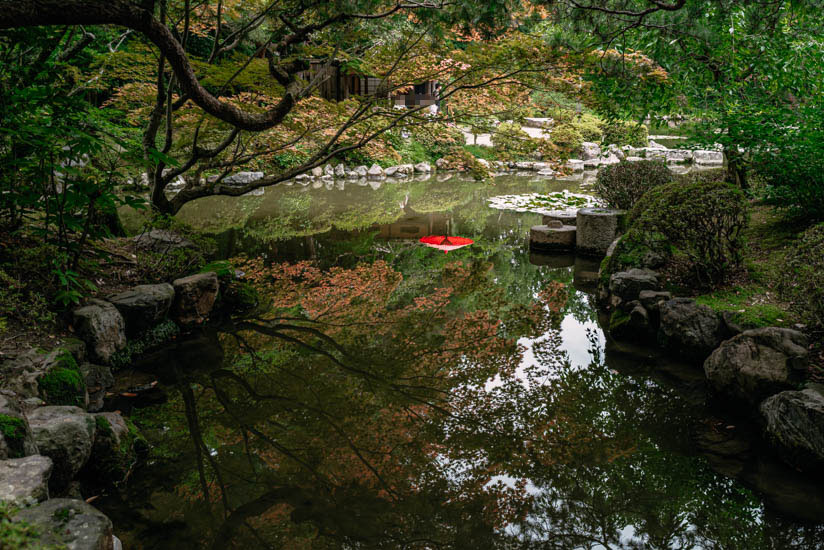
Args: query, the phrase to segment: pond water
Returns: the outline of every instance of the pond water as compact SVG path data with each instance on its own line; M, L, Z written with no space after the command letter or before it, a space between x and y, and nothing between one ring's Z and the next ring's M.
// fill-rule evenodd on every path
M525 236L540 215L490 209L486 199L498 195L579 189L579 182L520 177L498 177L492 185L454 177L368 185L285 186L238 199L205 199L189 206L179 216L216 236L221 258L250 256L242 269L272 307L196 332L147 357L118 379L122 389L159 381L141 407L112 403L132 415L154 447L148 463L134 471L126 487L94 502L111 517L126 549L322 548L727 549L824 548L824 489L786 466L759 442L756 428L716 409L705 390L701 369L609 341L600 327L592 297L599 262L571 256L549 256L530 252ZM416 242L430 234L469 237L475 243L447 254Z

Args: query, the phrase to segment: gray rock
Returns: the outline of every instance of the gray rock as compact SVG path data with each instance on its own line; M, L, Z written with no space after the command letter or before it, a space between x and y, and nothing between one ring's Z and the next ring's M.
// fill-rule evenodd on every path
M153 229L149 231L137 236L133 239L137 247L143 250L148 250L157 253L165 253L180 249L195 248L194 243L172 231L157 229Z
M323 175L328 176L334 176L334 170L331 164L326 164L323 169Z
M49 499L48 481L52 471L52 462L50 458L39 455L33 455L22 458L4 460L0 461L0 502L14 504L18 506L26 506Z
M422 163L415 164L414 167L414 171L418 173L428 173L432 172L432 168L430 164L425 162L420 162Z
M36 506L19 511L13 518L13 522L23 522L34 525L41 534L38 544L46 545L63 545L68 550L113 550L113 542L112 523L106 516L89 504L81 500L59 498L46 501Z
M568 226L564 225L559 221L555 221L555 226L543 225L533 226L530 230L530 246L541 250L556 251L572 251L575 247L575 242L576 230L575 226Z
M0 395L0 414L4 425L0 431L0 459L19 458L36 454L38 450L28 420L20 402L14 394L7 390L1 390Z
M638 296L639 301L648 311L657 313L659 310L659 306L661 303L672 299L671 293L669 292L650 290L642 290Z
M584 171L584 161L579 159L571 159L567 161L567 167L573 172L580 172Z
M377 164L373 164L368 170L367 174L370 179L378 179L384 176L384 172L382 168Z
M641 291L657 290L659 286L658 276L656 272L646 269L640 269L634 268L627 271L614 273L610 276L609 289L612 294L619 297L622 301L626 302L638 299Z
M312 167L311 174L314 178L318 178L324 175L324 169L318 166L313 168Z
M693 300L685 298L676 298L659 304L660 318L660 326L658 335L659 343L670 352L703 361L727 336L723 322L719 314L707 306L696 304Z
M343 164L339 164L335 167L334 171L334 175L337 177L342 178L346 176L346 169L344 165Z
M797 331L774 327L746 331L722 343L704 363L704 370L711 387L719 393L755 404L776 393L795 388L800 380L799 370L805 366L808 353L806 337Z
M209 272L188 276L174 281L175 301L172 309L174 318L183 325L202 323L208 318L214 306L219 289L219 281L216 273Z
M387 168L386 168L384 172L387 177L390 177L395 176L398 171L398 166L391 166Z
M578 252L587 255L603 256L617 236L622 234L627 211L617 209L599 208L583 208L578 210L576 224L578 229L576 243Z
M126 344L125 323L121 314L111 303L100 300L92 299L88 305L75 309L72 313L72 323L76 333L87 343L89 353L92 358L107 364L114 353L124 348Z
M366 177L368 174L369 169L365 166L361 165L357 167L356 166L355 171L358 175L358 177Z
M103 406L106 392L114 386L115 381L110 367L101 365L96 365L89 363L84 363L80 365L80 371L84 378L88 394L88 403L87 410L92 412L100 410Z
M235 174L230 175L223 179L223 183L229 185L247 185L263 178L265 173L259 172L242 171Z
M582 159L584 162L599 158L601 155L601 150L600 146L596 143L590 142L583 142L581 151L582 155Z
M400 174L407 175L411 175L415 173L415 167L411 164L402 164L397 167L398 168L397 173Z
M50 457L55 467L49 483L51 491L59 492L65 488L86 463L90 456L95 434L95 424L92 416L78 407L66 406L46 406L33 410L29 415L29 420L40 454Z
M788 460L794 464L805 465L809 462L820 464L824 463L824 395L820 388L808 388L801 391L784 391L768 398L760 405L760 412L766 423L766 432L771 439L789 452Z
M173 286L167 283L150 285L140 285L111 297L109 300L121 314L124 320L127 333L131 335L136 335L156 325L165 318L174 300L175 292Z

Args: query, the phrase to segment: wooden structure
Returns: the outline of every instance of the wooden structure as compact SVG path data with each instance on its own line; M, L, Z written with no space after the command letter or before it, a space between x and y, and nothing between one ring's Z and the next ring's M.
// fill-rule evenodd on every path
M341 101L353 96L373 97L377 95L382 82L381 78L358 75L341 68L340 63L330 63L320 60L312 60L310 64L310 68L302 73L301 77L309 82L319 78L317 93L326 100ZM396 94L391 98L395 106L415 107L432 105L438 103L437 84L433 81L428 81L421 84L416 84L409 93L401 94Z

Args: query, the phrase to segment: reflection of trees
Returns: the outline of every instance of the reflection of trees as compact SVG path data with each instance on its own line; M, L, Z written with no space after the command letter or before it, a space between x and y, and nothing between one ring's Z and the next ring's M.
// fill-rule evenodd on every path
M163 367L174 390L168 405L142 413L141 423L156 427L159 479L143 497L156 510L142 512L146 522L127 543L128 548L589 548L599 544L615 548L815 548L817 532L772 520L752 494L717 475L690 454L693 410L688 402L642 376L628 377L607 368L596 345L588 368L575 368L560 349L560 323L570 304L569 280L545 284L536 301L514 302L495 262L457 261L442 254L422 257L419 247L395 259L412 271L429 268L428 278L400 272L381 261L348 269L321 270L309 263L268 266L253 260L242 267L272 306L254 318L234 320L220 337L226 361L179 355ZM524 363L517 337L534 338L534 362ZM173 520L185 523L186 529L169 536ZM168 482L172 491L157 490Z

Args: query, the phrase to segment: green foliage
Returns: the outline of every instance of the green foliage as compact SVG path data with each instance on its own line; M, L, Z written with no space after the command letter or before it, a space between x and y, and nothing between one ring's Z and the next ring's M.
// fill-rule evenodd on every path
M600 286L607 287L611 274L635 268L644 268L657 269L663 267L675 253L673 247L665 235L647 231L640 227L633 227L621 237L612 255L604 258L600 267Z
M162 251L145 250L141 249L137 255L135 271L141 281L160 283L167 282L199 271L209 263L207 259L213 255L217 247L213 238L195 230L173 217L162 215L157 215L145 226L144 230L159 229L171 232L191 242L192 246L172 248Z
M519 124L506 122L500 124L492 135L491 139L494 147L500 158L513 160L526 157L536 151L537 147L536 143L522 128Z
M490 177L489 170L470 152L463 148L455 148L448 156L443 157L444 161L443 168L449 170L457 170L466 172L477 181L481 181Z
M31 285L31 277L27 281L20 275L12 275L6 272L4 268L0 266L0 328L8 325L8 320L12 319L27 328L35 329L42 325L51 324L55 318L54 314L48 309L48 302L41 289L35 289L35 285Z
M143 354L150 350L158 347L174 339L180 332L180 328L172 320L167 320L144 332L136 338L129 340L124 348L114 353L111 358L110 362L113 369L121 369L127 367L136 359Z
M824 327L824 223L808 228L791 248L786 258L786 267L782 272L783 277L780 286L783 295L790 300L807 322L819 328Z
M648 145L648 130L644 125L629 121L615 120L604 123L603 128L602 142L607 145L614 144L621 146L628 145L635 147L644 147Z
M85 407L86 387L84 379L74 358L69 352L63 352L58 357L56 366L38 380L38 386L46 402L52 405L68 405Z
M499 159L494 148L490 147L475 145L464 145L463 148L468 151L477 158L486 160L491 162Z
M600 142L603 136L603 131L602 127L604 123L602 119L594 115L587 113L582 114L571 118L569 122L580 134L584 141L589 142Z
M457 127L442 123L415 124L406 128L409 135L409 142L418 144L410 148L410 152L415 151L418 156L423 150L428 158L416 162L432 162L447 155L457 147L463 146L465 142L463 134Z
M581 149L584 139L582 135L574 125L570 124L558 124L553 127L550 137L550 141L562 158L567 158L572 155L576 155Z
M594 189L595 193L606 201L609 207L631 210L643 195L652 188L669 183L672 178L672 174L664 162L658 161L644 160L633 162L623 161L617 164L602 167L598 172Z
M740 268L742 257L743 239L741 234L748 221L748 206L745 194L739 189L726 183L686 183L677 182L652 188L637 202L630 215L632 227L639 230L663 235L686 260L685 268L695 276L699 283L719 282Z
M24 441L26 433L24 421L19 418L3 414L0 414L0 431L9 450L9 458L19 458L25 456Z

